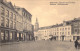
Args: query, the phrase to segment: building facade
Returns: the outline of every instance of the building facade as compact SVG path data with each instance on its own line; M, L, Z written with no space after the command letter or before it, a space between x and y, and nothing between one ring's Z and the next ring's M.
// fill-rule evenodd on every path
M22 23L23 27L23 36L24 38L22 39L27 40L32 40L32 38L34 37L33 34L32 30L33 32L32 28L33 30L33 25L31 24L31 20L32 16L25 8L17 7L19 6L14 6L15 10L22 16L22 20L23 24Z
M78 18L74 18L74 19L70 21L66 21L67 24L71 24L72 31L71 34L72 32L72 37L73 41L77 39L80 39L80 17Z
M25 39L31 40L33 36L33 32L32 27L33 27L31 23L31 19L32 15L27 11L26 11L27 13L26 12L27 17L26 17L20 14L22 13L23 15L24 10L25 10L27 9L22 8L22 11L21 9L22 12L18 12L15 7L15 5L13 6L11 2L7 2L6 0L0 0L0 19L1 17L0 22L0 42L4 42L13 41L21 40L20 41ZM25 37L24 33L25 35L25 31L27 36L28 34L28 37L26 38Z
M36 30L34 34L36 34L35 37L37 37L37 40L44 40L42 39L46 40L51 38L52 36L54 40L65 41L75 41L76 39L80 39L80 18L77 18L69 21L63 21L63 23L50 26L44 27L40 27L37 31Z

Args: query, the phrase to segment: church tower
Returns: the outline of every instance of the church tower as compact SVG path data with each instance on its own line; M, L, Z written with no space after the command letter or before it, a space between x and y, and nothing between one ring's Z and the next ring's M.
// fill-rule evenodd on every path
M35 27L35 31L38 31L39 27L38 19L36 17Z

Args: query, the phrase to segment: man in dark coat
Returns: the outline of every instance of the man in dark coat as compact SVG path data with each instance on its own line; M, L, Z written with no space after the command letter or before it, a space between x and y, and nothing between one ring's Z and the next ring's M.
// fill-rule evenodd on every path
M75 47L77 50L78 46L78 40L76 40L75 43Z

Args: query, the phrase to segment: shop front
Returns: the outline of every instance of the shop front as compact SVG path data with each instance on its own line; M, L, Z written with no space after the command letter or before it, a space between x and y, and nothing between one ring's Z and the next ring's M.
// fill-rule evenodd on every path
M76 41L74 40L79 40L80 38L80 36L73 36L73 40Z
M9 40L9 31L7 30L1 30L1 42L8 42Z
M17 31L17 41L23 41L23 32L19 31Z
M3 42L7 42L14 41L16 38L15 39L16 35L16 30L14 30L7 28L0 28L0 41Z

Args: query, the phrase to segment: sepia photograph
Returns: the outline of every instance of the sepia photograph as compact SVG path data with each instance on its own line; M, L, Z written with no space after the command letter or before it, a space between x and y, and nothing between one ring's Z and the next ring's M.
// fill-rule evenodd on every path
M80 0L0 0L0 51L80 51Z

